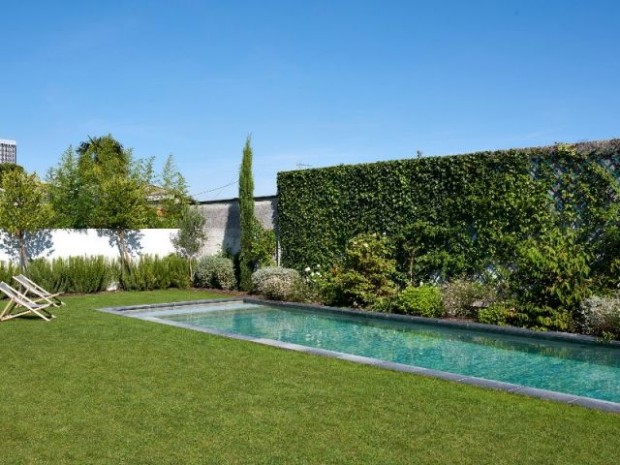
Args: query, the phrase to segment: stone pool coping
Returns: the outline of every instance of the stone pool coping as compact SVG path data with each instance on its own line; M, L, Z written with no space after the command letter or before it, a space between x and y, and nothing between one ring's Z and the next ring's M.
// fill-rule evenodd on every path
M215 299L101 308L96 310L107 313L121 315L192 330L310 354L317 355L399 371L417 374L497 390L610 412L620 413L620 403L601 400L480 378L381 360L372 358L311 347L206 328L201 328L188 324L158 319L150 315L159 309L173 307L185 307L203 304L211 305L240 303L266 305L288 308L325 311L332 313L354 315L371 319L392 320L480 331L491 333L593 345L601 345L620 348L619 341L605 342L589 336L557 332L538 332L515 327L490 325L472 322L372 312L352 309L322 306L318 305L273 301L255 298L231 298Z

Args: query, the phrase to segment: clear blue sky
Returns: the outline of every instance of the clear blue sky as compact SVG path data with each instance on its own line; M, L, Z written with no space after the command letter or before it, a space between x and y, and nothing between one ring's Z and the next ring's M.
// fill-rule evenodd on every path
M89 136L112 134L139 157L156 156L159 166L171 152L198 199L236 197L237 185L213 190L236 180L245 136L253 134L256 195L276 193L276 172L309 165L314 167L412 157L418 149L429 156L597 139L620 138L620 3L616 0L552 0L440 1L393 0L131 1L22 1L2 1L0 11L0 138L18 140L18 163L43 176L70 144L76 145Z

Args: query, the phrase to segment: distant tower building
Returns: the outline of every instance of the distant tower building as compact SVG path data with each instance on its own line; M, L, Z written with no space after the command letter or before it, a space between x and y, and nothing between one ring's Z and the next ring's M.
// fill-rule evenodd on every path
M0 139L0 163L16 163L16 141L10 140Z

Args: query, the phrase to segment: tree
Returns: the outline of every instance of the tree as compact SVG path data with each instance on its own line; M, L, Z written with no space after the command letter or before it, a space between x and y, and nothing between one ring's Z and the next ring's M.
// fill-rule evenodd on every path
M173 156L169 155L163 167L161 175L157 179L158 184L161 189L161 193L160 197L157 201L158 207L158 215L160 227L176 228L180 225L189 208L190 199L186 180L177 169L174 162Z
M12 163L0 163L0 185L2 182L3 177L4 179L5 174L14 171L18 171L22 173L24 173L25 172L23 167L19 165Z
M94 186L88 185L78 169L78 159L71 145L62 155L58 166L49 170L46 177L49 200L54 210L53 226L59 228L88 228L91 220L91 215L94 208Z
M179 225L179 231L171 239L173 245L178 255L185 258L189 261L191 278L193 278L193 270L192 263L200 251L206 239L206 235L204 231L205 218L198 209L187 207L183 213Z
M51 203L57 211L56 226L71 228L92 228L112 230L111 242L117 245L122 263L129 265L131 256L129 237L131 231L157 224L156 208L148 202L148 197L153 175L152 159L142 160L134 160L131 149L126 149L110 135L100 137L89 137L88 141L82 142L75 153L71 147L64 153L58 168L51 169L47 176Z
M139 176L115 176L101 183L100 188L100 202L96 209L96 223L98 228L112 230L115 236L114 238L120 254L122 264L128 267L131 263L131 253L129 243L129 232L145 227L154 220L154 211L148 203L146 196L146 186Z
M252 158L253 154L251 144L251 137L248 136L244 147L239 177L239 195L241 236L240 245L240 289L246 291L250 291L252 287L252 283L251 276L254 270L252 259L252 248L254 225L254 187L252 171Z
M36 232L48 226L52 215L51 206L45 202L45 195L43 187L36 174L29 175L21 170L10 170L4 174L1 182L2 192L0 192L0 226L17 245L19 260L21 268L25 269L28 263L28 239Z

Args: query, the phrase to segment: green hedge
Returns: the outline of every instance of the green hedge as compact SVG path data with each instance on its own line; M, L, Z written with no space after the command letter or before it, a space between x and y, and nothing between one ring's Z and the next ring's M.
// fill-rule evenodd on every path
M618 263L620 240L619 200L620 196L620 138L612 141L477 153L464 155L401 160L278 173L278 214L283 266L300 269L318 264L327 267L342 260L347 241L356 235L367 232L385 233L398 241L400 247L399 266L404 271L415 264L418 277L440 276L446 278L454 275L483 273L491 267L510 266L515 248L529 238L540 237L550 230L576 231L576 241L584 247L592 258L590 265L593 273L610 279Z

